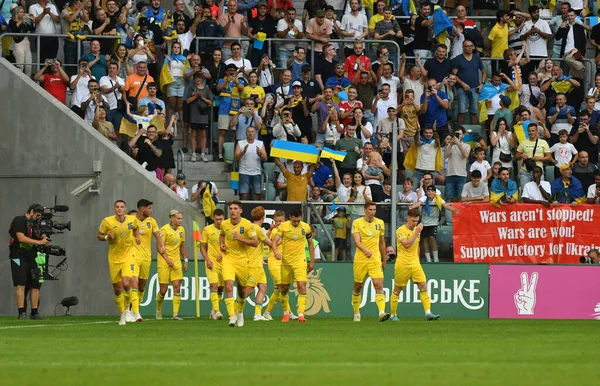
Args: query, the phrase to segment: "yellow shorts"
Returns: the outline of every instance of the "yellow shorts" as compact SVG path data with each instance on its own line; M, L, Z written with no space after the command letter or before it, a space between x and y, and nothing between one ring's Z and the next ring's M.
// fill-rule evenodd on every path
M269 259L268 264L268 270L274 286L277 286L281 284L281 262L282 261L278 260L275 262L271 262L271 259Z
M158 278L159 284L168 284L173 281L183 280L183 271L181 266L173 268L167 267L157 267Z
M226 281L230 280L232 281L236 281L238 285L243 286L247 286L248 274L248 268L247 264L235 264L231 262L223 262L222 267L222 272L223 280Z
M291 265L282 262L281 269L281 284L291 284L295 281L300 282L307 282L307 264L305 260L304 261Z
M132 261L120 263L109 263L109 271L111 282L112 284L121 282L123 277L134 277L135 272L136 268L136 264Z
M206 268L205 270L209 283L218 283L218 286L224 286L224 283L222 267L219 263L218 267L213 261L213 268L211 269Z
M250 267L248 270L249 274L248 276L247 285L251 287L255 287L259 284L266 284L267 280L265 272L263 267Z
M383 274L382 264L380 260L373 260L366 262L354 262L353 267L354 278L354 282L363 284L368 274L372 279L383 279L384 275Z
M426 282L426 277L421 265L410 267L402 267L396 264L394 272L394 281L396 286L400 286L405 287L410 279L414 283Z
M141 261L137 260L134 275L136 278L147 280L149 277L150 269L152 261L150 260L145 260Z

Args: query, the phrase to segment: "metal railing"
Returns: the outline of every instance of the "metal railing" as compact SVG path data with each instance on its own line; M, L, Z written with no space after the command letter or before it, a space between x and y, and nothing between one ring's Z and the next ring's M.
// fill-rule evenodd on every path
M36 46L36 61L33 63L13 63L16 65L31 65L29 66L37 65L38 72L43 65L40 58L41 50L40 51L42 37L46 39L51 38L70 40L67 34L59 34L51 35L36 33L15 33L9 32L1 35L1 38L18 36L19 37L35 38ZM70 67L78 67L77 61L82 57L82 41L75 39L77 46L77 55L75 63L64 63L63 59L63 68ZM121 40L124 36L115 36L93 35L85 35L86 40L92 39L117 40ZM58 51L59 46L57 46L57 55Z

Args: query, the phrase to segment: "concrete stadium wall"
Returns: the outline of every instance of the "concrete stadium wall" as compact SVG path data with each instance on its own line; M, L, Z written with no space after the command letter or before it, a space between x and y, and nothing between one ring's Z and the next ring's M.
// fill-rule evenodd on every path
M205 217L190 204L183 201L155 178L148 175L142 167L123 153L96 131L4 59L0 59L0 94L3 100L0 107L2 141L0 147L0 244L3 248L0 260L0 315L13 315L17 313L8 255L8 231L12 218L25 212L33 202L49 207L54 206L54 197L58 195L58 204L69 205L70 211L56 221L72 221L72 232L53 236L53 242L67 249L68 270L62 273L59 281L47 282L42 286L40 313L47 315L53 314L54 305L66 296L77 296L80 302L71 312L77 315L117 315L107 265L107 243L96 240L97 230L103 218L113 214L112 207L115 200L124 199L132 210L139 198L146 198L154 202L154 216L161 227L168 222L168 213L172 208L183 212L186 231L188 258L193 259L192 238L192 219L196 218L203 227ZM86 192L77 197L69 193L89 178L76 175L92 174L94 160L101 160L103 165L100 180L100 195ZM58 263L61 258L52 256L50 262Z

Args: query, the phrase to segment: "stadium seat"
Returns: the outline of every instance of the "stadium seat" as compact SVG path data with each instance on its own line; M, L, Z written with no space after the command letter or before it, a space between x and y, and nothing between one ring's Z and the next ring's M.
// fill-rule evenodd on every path
M453 259L453 250L452 229L452 225L447 225L443 226L438 227L437 237L439 256L446 258L443 260L448 260L448 256L451 262Z
M270 183L274 183L276 179L275 172L278 169L274 162L265 162L263 165L263 170L264 174L267 178L266 182Z
M234 149L235 143L233 142L227 142L223 144L223 156L225 161L228 165L232 165L234 160Z
M480 125L462 125L465 130L468 131L470 130L473 133L478 133L481 135L482 130Z
M551 184L552 184L555 179L554 172L555 174L555 166L551 165L552 166L546 166L545 168L545 172L544 179Z
M413 173L410 170L406 169L405 172L405 178L409 179L412 178Z
M320 247L321 251L325 256L326 252L329 256L330 254L331 244L325 233L325 232L320 224L314 224L316 227L317 233L316 237Z
M267 196L267 201L274 201L276 197L276 190L273 184L274 183L269 182L269 183L267 186L266 194Z
M442 198L444 198L445 188L445 186L443 185L436 185L436 188L440 191Z
M445 213L446 223L448 225L452 225L453 221L452 222L452 217L453 213L447 209L445 209Z

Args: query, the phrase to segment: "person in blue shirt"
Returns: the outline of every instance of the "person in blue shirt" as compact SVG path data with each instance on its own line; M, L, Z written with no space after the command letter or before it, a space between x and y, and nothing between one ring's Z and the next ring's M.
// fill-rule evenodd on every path
M329 77L326 81L325 86L330 86L335 89L338 88L344 89L353 83L348 78L344 76L345 72L344 71L344 63L337 63L335 66L335 76Z
M101 55L101 45L99 39L92 39L90 42L90 52L81 57L89 62L89 67L92 76L96 79L100 79L108 74L107 61L110 61L110 55Z
M231 62L226 68L226 74L223 79L218 80L216 90L219 96L218 125L219 132L218 145L218 160L222 161L223 144L225 141L225 137L230 128L231 115L235 115L240 110L240 99L244 86L238 76L240 71L236 65Z
M418 114L424 115L425 127L434 127L434 123L436 124L438 136L444 139L449 132L448 127L447 111L449 108L449 103L447 94L437 89L438 84L436 80L432 78L428 79L425 92L421 95L420 102L421 106Z

